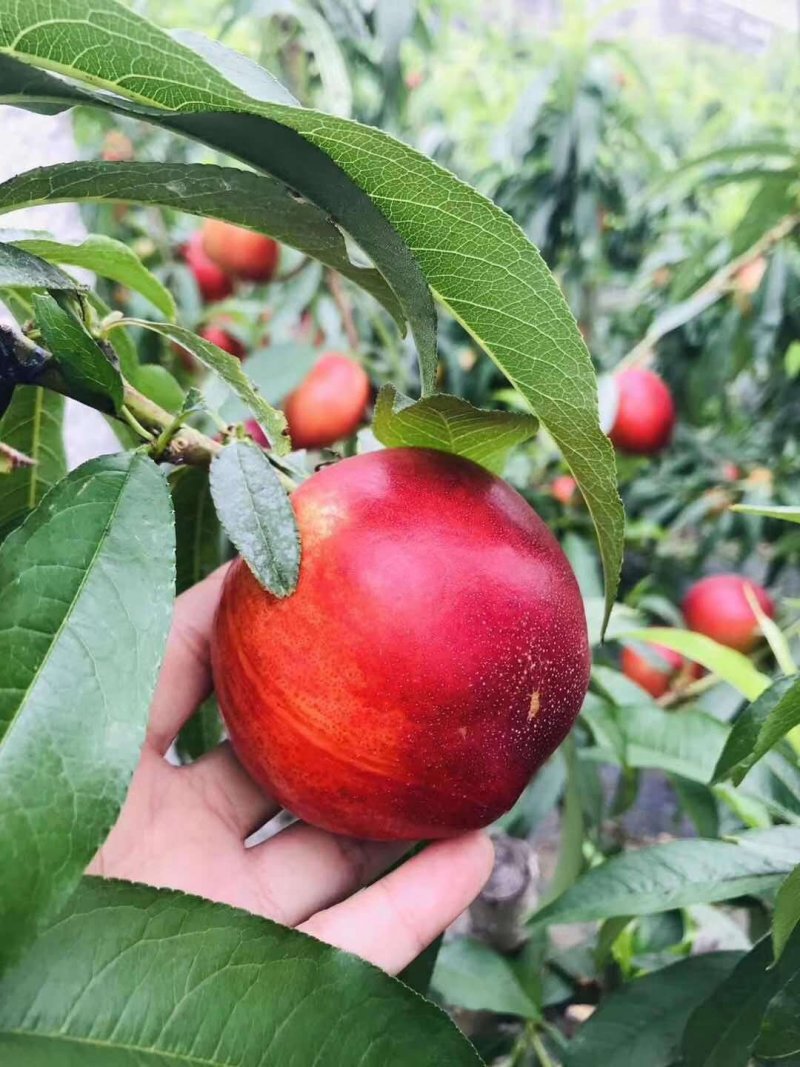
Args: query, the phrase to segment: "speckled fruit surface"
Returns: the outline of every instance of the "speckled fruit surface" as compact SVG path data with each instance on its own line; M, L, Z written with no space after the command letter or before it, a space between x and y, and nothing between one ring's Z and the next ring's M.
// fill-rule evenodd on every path
M674 403L670 391L659 375L647 369L634 368L617 374L618 404L614 424L608 436L619 450L632 454L647 455L657 453L668 445L671 439L676 418Z
M323 448L352 435L363 422L371 391L370 381L364 369L352 359L340 353L331 352L323 355L296 390L285 399L284 406L293 448Z
M279 244L272 239L248 229L215 219L208 219L204 224L202 230L203 249L210 259L231 276L256 282L269 281L275 273L279 258Z
M745 586L750 586L761 608L769 618L774 618L775 610L773 601L761 586L735 574L720 574L701 579L690 588L683 601L683 611L688 627L713 639L719 643L743 652L748 652L757 644L761 636L756 616L745 594Z
M583 605L572 569L551 533L519 493L471 461L425 449L397 448L363 455L326 467L293 494L303 551L298 589L283 601L262 590L244 562L234 562L225 583L211 644L216 690L235 752L254 779L291 812L331 831L375 839L433 839L488 824L511 807L534 772L563 740L578 714L588 683L590 657Z

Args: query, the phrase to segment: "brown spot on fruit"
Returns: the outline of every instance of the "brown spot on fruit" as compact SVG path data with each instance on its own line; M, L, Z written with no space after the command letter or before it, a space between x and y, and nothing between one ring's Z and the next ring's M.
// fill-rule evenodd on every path
M540 695L538 691L534 691L531 696L528 717L529 722L534 720L538 714L540 709Z

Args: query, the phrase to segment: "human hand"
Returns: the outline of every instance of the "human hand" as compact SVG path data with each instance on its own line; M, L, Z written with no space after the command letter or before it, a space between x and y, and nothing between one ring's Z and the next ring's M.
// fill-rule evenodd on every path
M300 930L360 956L394 974L410 963L477 895L492 869L493 846L482 831L435 843L378 881L373 881L407 851L410 844L368 842L335 835L298 822L261 844L245 849L245 838L279 811L278 804L260 790L239 765L227 742L187 767L174 767L163 758L177 733L211 690L209 640L224 573L223 568L178 598L165 659L151 709L150 721L141 759L119 821L91 865L89 873L173 888L238 907Z

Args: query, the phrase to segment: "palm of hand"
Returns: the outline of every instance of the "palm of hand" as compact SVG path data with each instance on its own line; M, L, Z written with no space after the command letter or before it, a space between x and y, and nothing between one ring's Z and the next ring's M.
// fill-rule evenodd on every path
M371 884L409 845L357 841L296 823L257 847L245 848L245 837L279 811L278 805L251 781L225 743L189 767L172 767L163 756L182 725L194 712L211 687L208 642L223 574L219 571L179 598L167 652L153 704L146 743L120 819L92 864L89 873L174 888L246 910L299 929L360 955L393 973L402 969L470 903L491 871L492 848L482 832L434 844L385 877Z

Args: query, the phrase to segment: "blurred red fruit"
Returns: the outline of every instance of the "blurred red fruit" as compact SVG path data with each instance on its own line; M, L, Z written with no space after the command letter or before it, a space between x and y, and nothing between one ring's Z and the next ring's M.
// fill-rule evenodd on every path
M128 136L118 130L112 130L104 137L102 152L102 159L110 162L130 161L135 158L135 152L133 144Z
M231 276L255 282L268 282L275 273L279 256L279 245L273 239L253 231L220 220L210 219L203 224L202 241L205 253L217 266Z
M578 486L576 481L571 475L560 475L554 479L551 485L551 496L565 506L573 503Z
M247 353L245 346L234 336L218 324L211 323L199 331L199 336L234 356L241 361Z
M766 616L773 619L775 612L774 603L762 587L736 574L722 574L704 578L693 585L684 598L683 610L687 626L691 629L707 636L722 644L742 652L749 652L759 641L760 631L756 617L745 595L745 587L750 586L762 610Z
M722 467L722 475L723 479L730 482L733 481L738 481L742 476L741 468L737 464L730 462L725 462Z
M202 234L196 231L188 241L183 251L183 257L194 276L202 297L206 301L218 301L224 299L232 294L234 288L232 279L214 262L207 255L203 247Z
M753 296L760 287L767 268L767 261L764 256L758 256L742 266L736 273L734 277L734 282L738 292L747 296Z
M684 656L662 645L653 645L648 647L653 656L652 662L646 656L627 646L623 648L621 659L623 673L654 697L660 697L668 691L673 681L681 672L685 664Z
M262 588L244 561L234 562L225 582L211 643L216 690L234 749L248 772L275 800L301 818L331 831L369 839L413 840L445 837L488 824L511 807L537 769L563 740L579 712L588 683L590 656L582 598L569 563L550 531L520 495L500 479L465 458L425 449L392 448L347 459L312 475L292 496L303 546L299 585L291 597L277 598Z
M362 423L371 393L370 380L362 367L347 356L337 353L327 353L320 359L297 389L286 398L284 408L294 448L323 448L352 435Z
M614 445L623 452L640 455L648 455L656 453L668 445L671 439L675 421L675 409L671 394L663 380L654 372L638 367L618 373L615 379L618 391L618 405L615 420L609 436Z
M260 425L256 420L247 420L244 424L245 429L249 437L257 444L264 448L270 448L270 442Z

